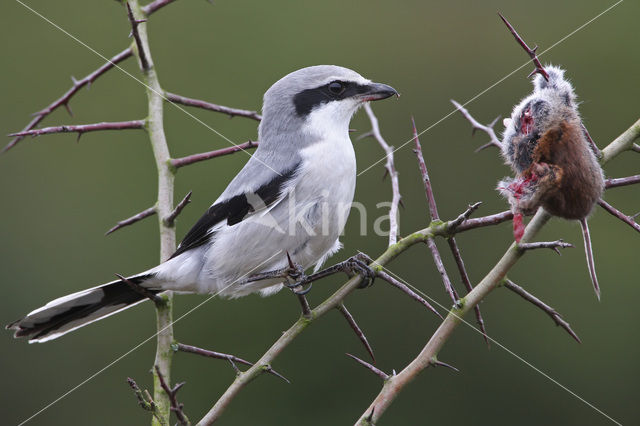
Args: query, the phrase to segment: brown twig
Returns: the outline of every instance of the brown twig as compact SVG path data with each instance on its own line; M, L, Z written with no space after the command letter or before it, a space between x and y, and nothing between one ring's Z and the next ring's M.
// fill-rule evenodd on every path
M486 133L490 138L490 142L478 148L475 152L478 152L488 147L493 146L497 147L498 149L502 149L502 145L495 132L494 127L500 117L495 118L489 125L483 125L476 120L468 111L468 110L456 101L455 100L451 100L452 103L461 114L469 121L472 126L472 134L473 136L478 129Z
M195 154L180 158L170 160L171 166L177 169L189 165L199 162L235 153L235 152L242 151L249 149L256 148L260 144L256 141L249 141L242 144L207 152Z
M592 149L594 153L598 159L602 157L602 153L590 135L590 134L587 129L584 125L585 124L581 123L581 126L583 130L584 134Z
M397 243L399 229L398 222L398 207L401 202L401 196L399 188L399 184L398 173L395 167L394 160L394 148L386 143L380 131L378 119L373 112L369 103L366 103L364 107L372 126L371 135L379 144L385 152L386 158L386 173L391 177L392 195L392 199L389 211L389 221L390 225L389 232L389 245Z
M469 218L473 212L479 208L482 202L478 202L468 205L467 209L462 213L454 220L449 222L449 228L453 231L457 230L459 226Z
M133 224L141 220L156 214L157 212L156 208L157 207L153 206L131 217L118 222L117 224L106 232L105 235L106 236L122 228Z
M346 355L354 360L363 366L371 371L379 377L384 381L388 380L389 376L389 375L384 372L373 365L349 353L346 353Z
M368 341L364 333L358 325L355 320L344 304L337 305L337 310L342 314L361 342L371 357L374 363L376 362L375 356L373 350Z
M169 216L164 219L166 226L172 226L175 224L175 220L181 212L190 202L190 198L192 194L192 191L189 191L186 195L178 204L175 208L170 214Z
M605 188L610 189L608 188L613 188L623 186L631 185L640 183L640 174L621 178L613 178L605 179Z
M47 134L58 133L78 133L78 140L82 134L95 131L115 130L138 129L144 129L146 124L146 120L130 120L132 121L112 122L104 122L80 125L65 125L49 127L37 129L26 130L19 132L10 134L7 136L14 137L32 136L34 137Z
M498 224L509 221L513 218L513 213L510 211L503 211L503 212L478 218L474 218L468 219L463 222L459 225L455 227L456 234L465 231L482 227L497 225Z
M636 231L640 232L640 224L636 223L631 217L626 215L602 199L598 200L598 204L609 213L623 222L632 227Z
M545 242L541 242L521 243L517 244L518 249L522 251L534 250L537 249L546 248L551 249L560 255L559 248L571 248L575 247L570 243L566 243L562 240L555 240L557 241Z
M141 23L146 22L146 19L135 19L131 8L129 2L126 2L127 13L130 24L132 29L130 35L134 38L138 53L137 55L139 59L142 71L148 71L150 67L140 36L138 30L138 25Z
M68 104L72 97L82 88L86 86L88 87L99 77L121 62L128 58L132 55L132 48L127 48L113 57L107 62L100 67L83 78L79 80L73 79L73 86L60 97L43 109L36 113L34 117L19 134L32 130L36 126L46 117L61 106L65 106L70 111ZM5 146L2 152L6 152L22 140L27 134L17 136Z
M190 426L190 422L188 418L184 413L183 408L184 408L184 404L178 402L177 397L177 392L181 389L185 382L178 383L172 388L167 384L158 366L155 366L155 370L158 378L162 387L168 396L171 403L170 409L175 413L178 420L181 425L186 426Z
M535 70L527 76L530 77L537 73L541 74L547 82L549 80L549 76L540 62L536 55L537 45L532 49L527 45L514 28L506 19L502 14L498 13L500 17L505 24L516 40L527 53L532 60L535 66Z
M411 298L424 306L436 315L441 319L443 319L442 315L430 304L423 298L403 283L393 277L384 271L379 269L376 273L376 275L385 281L404 292L406 294Z
M72 97L81 89L86 86L88 88L98 78L124 60L132 56L133 50L129 47L112 57L104 64L80 80L73 79L73 86L57 99L41 110L36 113L34 118L30 121L20 133L33 129L46 117L62 105L71 113L69 103ZM156 0L143 7L142 10L147 16L152 14L161 8L171 3L176 0ZM6 152L20 142L26 136L15 136L3 149L0 153Z
M443 282L446 291L449 295L455 305L458 299L457 293L453 287L447 273L445 268L441 257L435 242L433 238L429 238L427 241L427 245L431 252L434 262Z
M453 236L447 239L451 251L459 271L463 284L468 292L473 291L473 287L468 276L459 248L455 239ZM474 308L474 312L478 326L488 347L490 346L483 318L479 307L477 304Z
M137 293L146 298L147 298L157 305L161 305L165 303L162 298L157 295L158 292L150 290L138 284L133 282L129 279L119 274L114 275L119 278L122 282L126 284L133 290Z
M580 339L570 326L555 309L541 301L541 300L526 291L526 290L509 279L505 279L503 285L506 288L512 291L520 296L524 299L540 309L544 312L554 321L556 325L562 328L579 343L581 343Z
M165 92L165 99L170 102L203 109L226 114L232 117L238 116L252 119L258 121L262 120L262 116L255 111L240 109L219 105L196 99L189 98L169 92Z
M236 356L213 351L207 350L197 347L191 345L187 345L182 343L177 343L175 346L178 351L189 353L211 358L217 359L228 360L233 366L235 362L236 363L252 367L254 364ZM282 375L273 369L267 370L267 372L283 380L288 383L290 383L290 381Z
M439 220L439 216L435 199L428 172L422 151L421 145L418 136L417 128L416 127L414 117L411 117L413 136L415 147L414 152L417 158L424 186L430 214L432 221Z

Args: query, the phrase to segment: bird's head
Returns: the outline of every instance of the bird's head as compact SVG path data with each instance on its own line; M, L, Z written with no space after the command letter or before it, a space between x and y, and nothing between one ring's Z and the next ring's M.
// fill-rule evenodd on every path
M387 85L370 81L354 71L342 67L330 65L321 65L304 68L290 73L271 86L264 95L263 118L260 127L260 140L268 139L279 134L294 132L321 133L347 132L349 123L353 115L362 104L369 101L384 99L398 94L396 90Z

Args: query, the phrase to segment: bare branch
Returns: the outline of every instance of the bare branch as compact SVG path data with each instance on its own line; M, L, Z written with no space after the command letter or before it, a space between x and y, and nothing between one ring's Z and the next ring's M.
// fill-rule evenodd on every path
M525 289L519 286L509 279L505 279L503 286L517 294L543 311L554 321L556 325L562 328L579 343L581 343L581 341L575 332L571 328L569 323L562 318L562 317L556 310L525 290Z
M365 335L356 322L354 318L351 314L347 309L345 305L341 303L341 304L337 306L337 310L342 314L359 339L360 340L371 357L374 363L376 362L375 356L373 350L368 341Z
M127 13L130 24L132 28L130 36L133 36L137 49L137 55L139 59L141 68L144 71L148 70L150 67L138 30L138 25L147 20L139 20L134 18L129 2L126 2Z
M532 250L537 249L546 248L554 250L557 254L561 254L558 248L571 248L575 247L570 243L566 243L562 240L557 240L550 242L539 242L523 243L519 243L517 246L519 250L524 251Z
M640 233L640 224L636 223L632 218L626 215L602 199L600 199L597 203L609 213L623 222L627 224Z
M393 147L387 144L381 134L377 118L373 112L369 103L365 103L364 107L372 126L371 134L377 141L386 153L386 170L391 179L392 193L392 199L389 211L389 220L390 224L389 235L389 245L397 243L399 229L398 226L398 207L401 202L401 197L399 187L398 173L395 168L394 159L394 151Z
M190 202L190 198L192 194L192 191L189 191L186 195L175 208L168 217L164 219L166 226L173 226L177 217L181 212Z
M469 205L467 209L456 218L448 223L448 227L450 231L456 231L459 226L470 217L473 212L478 209L482 202L476 202L476 203Z
M106 232L105 235L106 236L122 228L133 224L141 220L156 214L157 212L156 208L157 207L153 206L131 217L118 222L117 224Z
M146 124L145 120L130 120L132 121L114 122L104 122L80 125L65 125L49 127L37 129L27 130L15 133L9 134L10 137L38 136L47 134L58 133L78 133L78 140L82 134L95 131L115 130L138 129L144 129Z
M478 130L485 132L490 138L490 142L482 146L475 151L477 152L487 147L492 146L502 149L502 145L495 132L494 127L500 117L495 118L493 122L488 125L482 125L469 113L467 109L460 104L454 100L451 100L452 103L460 112L472 125L472 136Z
M460 251L454 236L447 238L447 240L451 251L459 271L463 283L468 292L472 291L473 287L468 276ZM474 306L474 312L476 319L476 321L482 333L484 339L488 347L490 346L484 322L479 305Z
M34 119L26 125L20 133L33 129L47 116L62 105L70 111L69 102L74 95L82 88L86 86L88 87L99 77L126 59L132 56L133 50L129 47L107 60L106 63L80 80L73 79L73 86L59 98L55 100L46 107L36 113ZM146 15L150 15L161 8L171 3L176 0L157 0L141 8ZM25 136L17 136L6 145L0 153L6 152L20 142Z
M389 375L384 372L371 364L366 362L359 358L349 353L346 353L347 356L353 359L361 365L368 369L374 373L384 381L388 380L389 376Z
M436 315L441 319L444 319L438 311L430 304L423 298L403 283L393 277L384 271L379 269L376 273L378 277L404 292L406 294L411 298L424 306Z
M257 141L249 141L242 144L217 150L192 155L180 158L170 160L171 166L177 169L189 165L199 162L231 154L249 149L255 148L259 145Z
M225 106L219 105L196 99L189 98L169 92L165 92L165 98L170 102L204 109L207 110L226 114L232 117L238 116L252 119L258 121L262 119L261 115L254 111L233 108Z
M162 387L170 399L171 405L170 409L175 413L178 420L181 425L186 426L190 426L190 422L188 418L184 413L183 408L185 406L177 401L177 393L186 382L177 383L175 387L171 388L169 386L166 382L157 364L155 367L155 371Z
M236 363L249 366L250 367L254 365L254 364L236 356L213 351L207 350L197 347L191 345L187 345L182 343L177 343L175 346L178 351L189 353L211 358L217 359L228 360L233 366L235 362ZM289 383L291 382L278 372L271 369L266 371L267 372Z
M530 77L537 73L541 74L547 82L549 80L549 76L540 62L536 55L537 45L532 49L528 46L516 31L513 27L506 19L502 14L498 13L500 17L505 24L516 40L528 54L532 60L535 66L535 70L530 73L528 77Z
M482 300L500 283L508 271L519 259L523 254L523 250L517 250L517 245L513 243L500 260L472 291L464 297L460 304L455 305L416 358L399 373L388 379L377 396L365 410L356 424L361 425L375 424L389 406L393 402L405 385L412 381L424 369L431 365L433 359L451 335L465 314ZM535 216L529 223L522 239L523 243L527 243L543 226L550 219L550 215L540 208ZM375 412L370 421L366 419L374 406Z
M640 174L621 178L611 178L605 180L605 188L610 189L608 188L613 188L623 186L631 185L640 183Z
M436 203L427 168L424 159L420 142L418 136L418 134L413 116L411 118L412 123L413 137L415 144L414 154L416 154L425 190L427 200L432 221L439 220L439 216Z
M590 135L590 134L587 129L584 125L585 124L581 123L581 126L586 137L594 153L598 159L602 157L602 153L601 151L595 143Z
M54 101L46 107L35 114L34 119L20 132L16 136L16 137L5 146L2 152L6 152L22 140L27 134L26 132L34 128L48 115L61 106L67 106L70 100L79 90L85 86L89 87L92 82L118 64L131 56L132 52L131 48L127 48L113 57L106 63L80 80L73 80L73 86L59 98Z
M640 119L639 119L634 123L606 147L602 151L602 156L599 163L604 164L624 151L631 150L634 145L634 142L640 138Z
M498 224L509 221L513 218L513 213L510 211L503 211L503 212L478 218L468 219L455 228L456 233L458 233L473 229L489 226L497 225Z
M451 298L453 303L457 303L458 296L455 290L452 285L445 268L441 257L437 247L432 237L427 240L427 244L431 252L435 264L437 269L441 276L445 289Z

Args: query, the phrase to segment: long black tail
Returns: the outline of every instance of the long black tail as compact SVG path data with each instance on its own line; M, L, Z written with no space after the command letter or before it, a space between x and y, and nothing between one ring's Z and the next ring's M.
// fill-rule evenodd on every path
M118 280L53 300L44 306L29 313L26 317L6 326L6 328L16 330L13 337L29 337L29 343L49 341L59 337L73 330L128 308L146 300L144 296L134 290L125 282ZM127 279L134 284L140 284L148 279L151 275L139 275Z

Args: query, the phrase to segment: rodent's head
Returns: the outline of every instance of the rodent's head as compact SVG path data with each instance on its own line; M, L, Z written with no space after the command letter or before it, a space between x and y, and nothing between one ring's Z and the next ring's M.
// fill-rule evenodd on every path
M520 101L514 108L510 118L504 120L505 129L503 135L503 154L508 163L517 171L521 172L528 167L531 162L530 155L536 142L547 130L563 121L580 124L575 92L570 82L564 78L564 69L548 64L545 68L549 76L548 82L542 75L537 74L533 81L534 89L532 93Z

